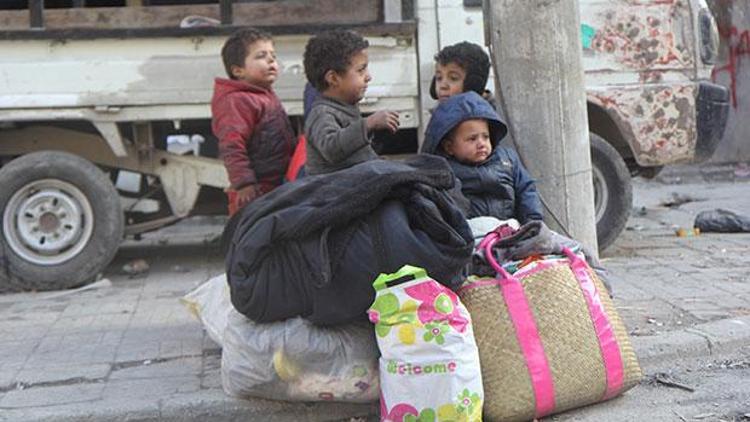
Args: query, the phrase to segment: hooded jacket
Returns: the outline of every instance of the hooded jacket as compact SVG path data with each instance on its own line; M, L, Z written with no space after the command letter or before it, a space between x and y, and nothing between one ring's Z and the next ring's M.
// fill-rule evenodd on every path
M366 127L365 119L361 116L359 108L355 105L348 104L320 95L313 104L309 116L306 116L305 129L307 140L307 159L305 167L306 173L312 175L334 172L378 157L371 145L371 137Z
M231 220L237 220L226 262L226 269L232 303L237 310L255 322L270 322L301 316L321 325L341 324L366 317L366 311L376 297L372 284L379 273L391 273L408 264L424 268L434 279L455 289L464 280L463 270L470 261L474 238L464 217L446 190L453 186L455 179L446 161L440 157L419 155L404 162L373 160L330 174L306 177L284 185L248 205Z
M219 153L224 162L232 188L236 190L251 184L260 184L261 191L266 192L281 184L295 145L295 137L287 115L279 99L272 90L255 86L239 80L216 78L211 106L212 114L212 131L218 139Z
M487 101L474 92L467 92L449 98L440 103L434 111L427 128L421 153L440 155L446 157L454 173L460 182L462 192L470 202L470 210L467 217L490 216L502 219L515 218L522 223L543 218L541 202L533 180L523 166L515 151L499 144L507 133L507 127ZM488 122L493 151L487 160L478 164L462 163L446 154L441 145L442 140L463 121L471 119L482 119Z

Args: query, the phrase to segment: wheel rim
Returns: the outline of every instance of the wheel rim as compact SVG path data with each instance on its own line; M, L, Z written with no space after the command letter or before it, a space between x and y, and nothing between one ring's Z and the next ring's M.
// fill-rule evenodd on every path
M595 214L596 222L599 222L605 213L606 205L609 200L609 192L602 172L594 165L592 169L595 206Z
M3 214L3 228L9 247L24 260L39 265L57 265L67 261L79 254L88 243L92 235L94 222L91 204L82 192L72 184L57 179L45 179L32 182L19 189L10 199Z

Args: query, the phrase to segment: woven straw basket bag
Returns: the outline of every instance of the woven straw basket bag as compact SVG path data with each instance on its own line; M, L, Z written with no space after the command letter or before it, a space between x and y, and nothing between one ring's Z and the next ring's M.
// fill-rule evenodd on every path
M497 278L472 278L458 291L459 297L471 314L479 353L485 394L484 415L487 421L523 421L610 399L635 386L643 376L626 331L603 284L582 258L565 248L566 259L546 259L529 271L519 270L512 276L495 261L491 248L497 240L497 233L489 233L496 238L483 241L485 257L498 274Z

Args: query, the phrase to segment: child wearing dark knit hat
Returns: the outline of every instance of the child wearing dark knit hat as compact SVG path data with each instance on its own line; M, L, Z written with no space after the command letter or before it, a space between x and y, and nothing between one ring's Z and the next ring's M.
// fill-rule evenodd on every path
M489 76L490 62L488 55L481 46L465 41L443 48L435 57L436 64L435 73L430 88L430 94L432 98L441 101L451 96L465 92L472 91L486 98L488 93L485 89Z

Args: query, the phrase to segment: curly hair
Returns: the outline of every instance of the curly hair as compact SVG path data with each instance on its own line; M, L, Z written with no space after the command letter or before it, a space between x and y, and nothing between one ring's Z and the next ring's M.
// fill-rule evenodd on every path
M269 33L253 28L249 27L238 30L229 37L223 46L221 52L223 62L228 78L235 79L231 71L232 66L243 67L250 46L258 40L263 40L272 41L272 37Z
M450 63L455 63L461 67L466 73L466 77L464 83L464 92L473 91L481 95L483 94L489 75L490 66L490 61L488 56L482 47L476 44L464 41L450 46L444 47L434 58L436 62L442 65L446 65ZM434 90L434 80L433 85L430 90ZM436 99L436 94L432 96Z
M305 48L303 61L305 73L308 81L319 91L323 91L329 87L324 75L331 70L343 75L351 64L352 56L369 47L369 42L356 32L348 30L331 30L310 38Z

